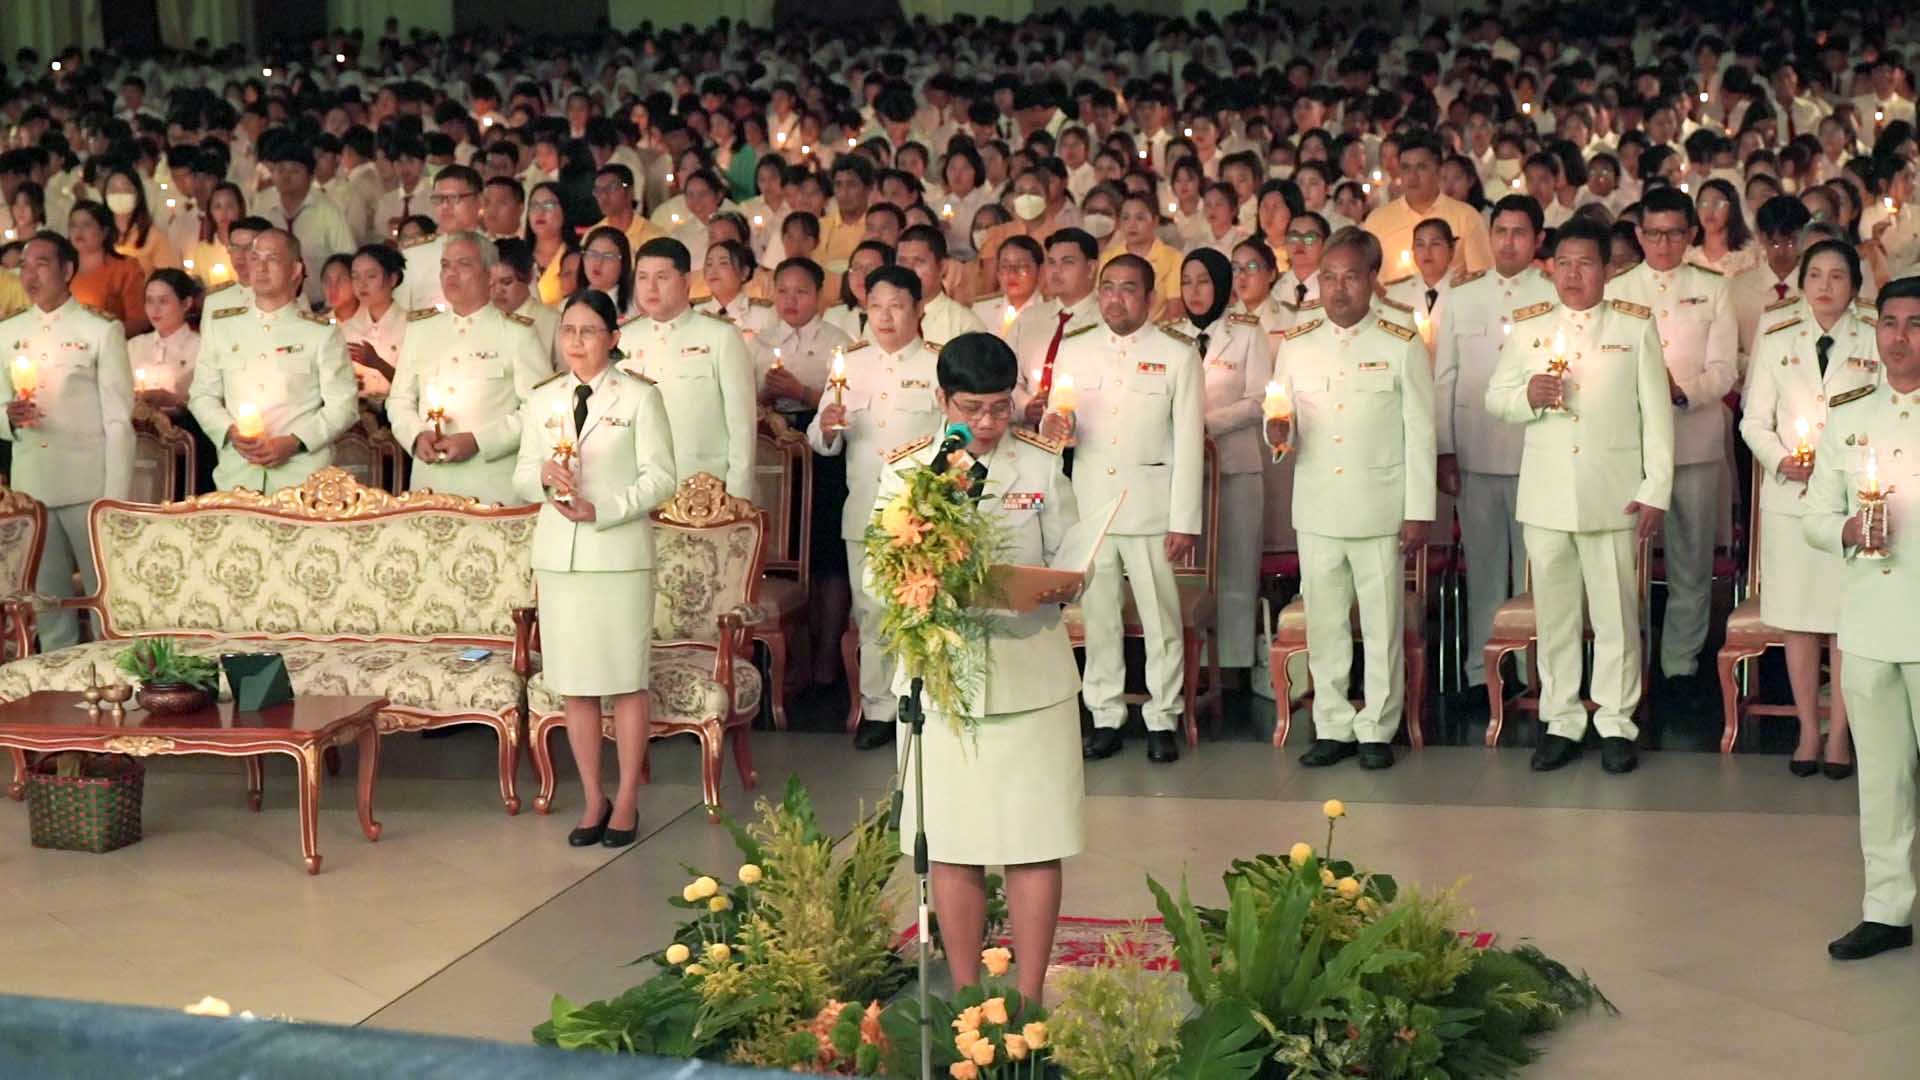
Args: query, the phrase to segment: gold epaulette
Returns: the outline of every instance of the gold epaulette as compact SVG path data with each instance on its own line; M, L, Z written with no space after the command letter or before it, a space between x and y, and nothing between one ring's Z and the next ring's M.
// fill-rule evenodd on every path
M1635 263L1609 272L1608 277L1609 281L1617 279L1629 273L1639 265L1639 263Z
M1021 427L1014 427L1012 434L1016 440L1041 449L1051 454L1057 455L1061 453L1064 445L1054 440L1048 439L1029 429Z
M1317 297L1299 306L1297 310L1303 311L1321 308L1323 303L1321 298Z
M1455 275L1451 283L1451 288L1456 288L1477 280L1486 274L1485 269L1468 272L1463 271Z
M530 389L537 389L555 381L563 377L570 372L562 370L547 377L534 384Z
M1387 306L1409 314L1413 314L1413 309L1411 306L1401 303L1382 294L1380 301Z
M1382 318L1377 320L1378 326L1403 341L1412 341L1416 335L1415 331L1386 319Z
M721 315L706 311L696 309L696 313L713 320L731 325L731 319Z
M1512 317L1513 322L1517 323L1549 313L1553 308L1553 303L1549 301L1542 301L1514 311Z
M231 279L227 281L206 290L203 294L204 297L210 297L234 286L238 283L236 280Z
M1065 332L1062 336L1063 341L1094 329L1096 324L1087 324Z
M1828 408L1832 409L1866 397L1872 394L1876 388L1872 386L1862 386L1833 396L1827 401Z
M1258 317L1248 314L1235 313L1228 316L1228 322L1243 325L1259 325L1260 321Z
M1801 317L1797 316L1782 321L1766 329L1762 335L1770 335L1778 331L1787 329L1799 324L1803 321Z
M1298 325L1284 332L1284 340L1291 340L1309 333L1321 325L1323 320L1315 319L1309 322Z
M400 240L398 246L400 250L406 250L432 241L436 237L430 236L417 236L411 239Z
M508 312L503 314L506 319L518 325L526 327L533 327L536 321L529 317L516 313Z
M1623 300L1612 300L1611 307L1615 310L1627 315L1641 319L1651 319L1651 311L1648 307L1635 303Z
M212 319L219 319L242 315L249 309L245 306L238 306L215 310L211 314Z
M616 325L618 327L624 327L641 319L645 314L641 312L636 312L619 319Z
M934 436L929 434L894 449L887 454L886 460L888 464L894 464L931 445L934 441Z
M113 316L106 311L96 306L83 303L78 306L104 320L112 321L116 321Z
M1183 333L1173 329L1170 324L1160 324L1158 328L1167 335L1185 344L1190 346L1194 344L1194 339Z
M937 343L923 340L923 345L929 350L933 352L937 355L944 349L946 343Z
M297 312L298 316L302 319L318 325L330 327L336 325L329 316L316 313L302 306Z
M429 319L441 313L437 306L410 310L407 317L408 323Z
M753 297L749 297L749 304L750 308L756 307L769 308L773 307L773 301L768 299Z
M871 343L864 339L846 347L842 351L842 356L847 355L866 347Z
M1790 306L1798 302L1800 298L1796 297L1785 297L1765 306L1763 311L1770 312Z
M1695 269L1703 273L1716 277L1725 277L1724 272L1713 268L1695 263L1690 265Z

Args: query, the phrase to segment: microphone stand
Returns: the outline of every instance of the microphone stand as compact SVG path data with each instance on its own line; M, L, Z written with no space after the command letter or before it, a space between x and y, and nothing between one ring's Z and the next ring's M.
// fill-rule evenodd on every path
M930 918L930 862L925 823L926 814L923 743L925 716L921 700L923 680L917 676L911 682L909 694L901 699L900 718L910 725L906 754L912 768L916 807L916 816L913 855L918 894L917 932L918 946L918 1020L920 1042L921 1080L932 1080L932 1027L929 1008ZM897 828L902 819L906 774L903 768L893 798L892 816Z

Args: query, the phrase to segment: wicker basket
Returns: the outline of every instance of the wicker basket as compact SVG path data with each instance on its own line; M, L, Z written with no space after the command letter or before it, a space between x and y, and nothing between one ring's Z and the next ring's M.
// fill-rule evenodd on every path
M144 767L133 758L117 758L125 767L117 774L104 777L62 777L55 775L52 756L38 763L26 778L31 838L34 847L105 853L141 840Z

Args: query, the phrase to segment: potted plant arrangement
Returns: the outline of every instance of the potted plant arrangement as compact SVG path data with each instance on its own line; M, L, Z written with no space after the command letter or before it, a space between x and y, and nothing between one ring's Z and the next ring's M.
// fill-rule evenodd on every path
M118 656L116 662L118 669L139 683L138 704L150 714L163 715L196 711L211 705L219 684L219 670L215 662L207 657L187 654L172 639L161 637L140 638Z

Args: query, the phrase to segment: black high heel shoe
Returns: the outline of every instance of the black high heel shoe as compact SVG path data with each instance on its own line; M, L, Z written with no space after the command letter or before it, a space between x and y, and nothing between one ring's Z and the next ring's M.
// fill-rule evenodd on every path
M583 847L592 846L603 842L613 810L610 799L605 805L598 824L590 827L578 827L569 832L568 843L570 847Z
M1821 770L1828 780L1839 781L1846 780L1854 775L1855 767L1854 763L1828 763L1822 762Z
M1804 778L1811 777L1820 771L1821 763L1817 760L1811 760L1790 759L1789 764L1790 771L1795 777Z
M637 838L638 824L636 809L634 828L622 829L605 828L601 846L608 848L620 848L633 844ZM605 823L610 825L611 810Z

